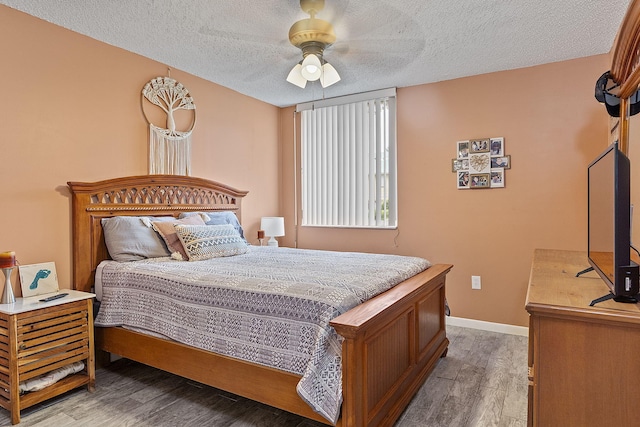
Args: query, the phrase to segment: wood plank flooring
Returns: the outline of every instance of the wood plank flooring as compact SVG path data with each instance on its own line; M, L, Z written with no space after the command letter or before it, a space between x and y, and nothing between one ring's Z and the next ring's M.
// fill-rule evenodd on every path
M96 393L89 393L84 389L79 389L34 408L30 408L22 412L20 427L78 427L82 426L103 427L137 426L170 427L176 426L223 427L319 427L321 424L206 386L126 360L119 360L107 368L98 369L96 375ZM490 427L518 427L526 425L527 405L527 337L449 326L446 331L451 342L447 357L440 360L436 368L416 395L397 423L395 427ZM0 426L11 426L8 412L0 408Z

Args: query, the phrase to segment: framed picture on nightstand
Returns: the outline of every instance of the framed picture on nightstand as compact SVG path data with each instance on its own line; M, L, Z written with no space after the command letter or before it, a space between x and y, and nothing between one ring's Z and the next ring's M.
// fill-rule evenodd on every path
M48 262L44 263L27 265L19 265L19 275L21 284L22 296L27 297L50 293L56 292L59 290L55 264L54 262Z

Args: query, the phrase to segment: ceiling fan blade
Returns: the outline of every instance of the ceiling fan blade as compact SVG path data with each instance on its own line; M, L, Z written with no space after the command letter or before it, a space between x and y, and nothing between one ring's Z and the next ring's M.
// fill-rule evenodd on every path
M350 40L337 43L327 49L326 54L328 56L332 54L348 57L359 56L385 56L398 54L400 55L419 52L425 48L426 44L426 40L422 39L406 38L388 39L381 43L374 40Z
M375 6L364 8L351 6L347 3L341 11L341 16L336 19L334 26L337 37L337 41L334 46L338 52L351 51L356 43L361 46L367 45L373 49L377 45L384 45L388 42L396 44L395 40L399 41L413 39L409 43L416 45L418 41L425 37L420 37L424 32L422 26L414 20L414 13L410 10L400 9L384 3L379 3Z
M198 28L198 33L215 39L240 41L240 42L260 44L276 44L282 41L282 38L279 38L262 35L238 32L237 30L221 30L210 25L205 25Z

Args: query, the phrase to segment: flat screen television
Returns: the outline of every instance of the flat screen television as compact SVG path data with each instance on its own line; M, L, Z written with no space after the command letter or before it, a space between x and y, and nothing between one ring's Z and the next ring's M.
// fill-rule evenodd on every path
M618 148L618 143L612 144L589 165L588 170L588 259L591 266L605 282L610 290L610 294L593 301L591 305L613 297L614 301L636 303L639 297L638 265L631 258L631 242L630 161Z

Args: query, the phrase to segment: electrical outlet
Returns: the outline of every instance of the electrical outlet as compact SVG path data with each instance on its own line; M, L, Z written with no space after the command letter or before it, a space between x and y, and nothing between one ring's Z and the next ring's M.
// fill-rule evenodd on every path
M472 288L473 289L481 289L481 276L471 276Z

